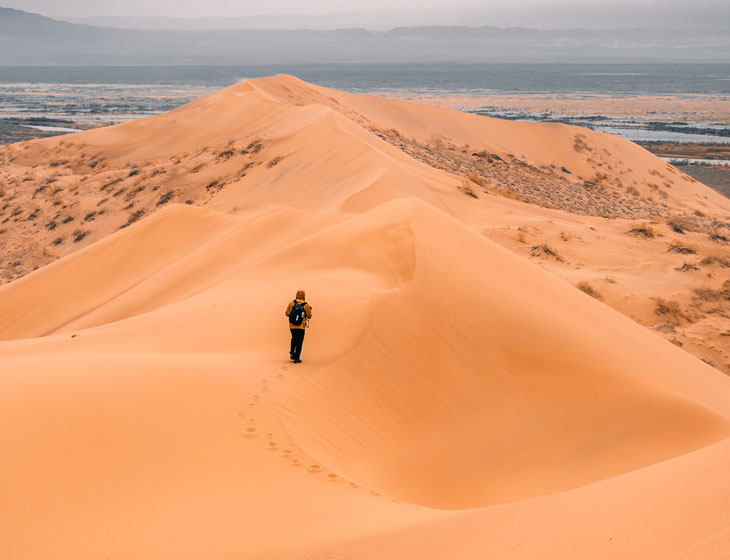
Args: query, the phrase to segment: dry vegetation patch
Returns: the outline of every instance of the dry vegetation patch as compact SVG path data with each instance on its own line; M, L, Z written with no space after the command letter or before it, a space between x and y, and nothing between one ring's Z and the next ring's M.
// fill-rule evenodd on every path
M679 240L675 240L670 243L668 247L667 252L686 255L695 254L697 253L697 249L695 246L687 244Z
M627 231L627 234L633 235L641 237L645 239L652 239L656 237L656 232L648 223L644 222Z
M577 288L588 295L602 302L603 297L589 282L585 281L581 281L576 284Z
M666 300L659 297L654 298L655 304L655 314L664 318L669 325L678 326L684 323L689 323L693 321L692 315L682 307L678 301L674 300Z
M552 258L559 262L565 262L563 258L558 254L558 252L546 243L542 243L531 247L531 256L535 257L539 257Z

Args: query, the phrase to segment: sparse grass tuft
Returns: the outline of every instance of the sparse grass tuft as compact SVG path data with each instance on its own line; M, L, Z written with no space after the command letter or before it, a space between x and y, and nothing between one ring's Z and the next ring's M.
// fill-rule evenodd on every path
M74 235L73 242L75 243L79 243L90 233L87 231L76 230L75 232L74 230Z
M564 262L556 250L555 250L546 243L541 244L537 245L531 247L531 256L536 257L546 257L553 258L559 262Z
M478 185L483 188L487 186L487 184L485 180L477 173L475 172L471 172L467 177L467 179Z
M165 204L171 200L174 195L174 191L170 190L161 196L157 203L157 207Z
M244 154L254 154L260 152L263 147L263 142L259 139L255 139L239 153Z
M667 250L669 252L679 254L696 254L697 252L695 247L689 245L677 240L671 242Z
M586 136L583 134L577 134L574 138L574 142L573 147L576 152L581 153L586 151L591 153L592 149L586 142Z
M678 271L684 272L691 271L695 271L699 270L699 266L697 264L684 262L680 267L676 267L675 270Z
M145 210L143 209L139 209L132 213L129 217L127 222L120 227L121 230L131 225L143 217Z
M688 228L688 222L686 218L680 215L676 215L666 220L666 224L673 231L680 234L684 234Z
M707 266L718 265L723 267L730 268L730 256L721 256L711 255L701 260L699 264L703 266Z
M602 296L588 281L581 281L576 284L577 288L585 293L590 296L600 301L604 300Z
M717 229L713 229L708 233L708 237L713 241L717 243L723 244L727 244L729 240L727 235L721 232Z
M655 297L654 300L656 305L654 310L656 314L665 318L669 324L676 326L681 324L683 321L692 322L692 318L684 311L679 303L675 300L664 300L663 298Z
M652 239L656 237L656 232L648 223L644 222L629 230L627 234L643 237L645 239Z
M518 232L515 238L519 242L527 244L527 230L526 228L522 226L518 228Z
M474 191L469 181L464 179L458 187L458 190L471 197L477 199L478 195Z

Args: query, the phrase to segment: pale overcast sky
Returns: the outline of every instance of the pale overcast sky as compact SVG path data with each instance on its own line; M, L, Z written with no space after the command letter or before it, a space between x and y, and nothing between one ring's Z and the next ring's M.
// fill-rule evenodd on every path
M308 16L307 22L315 15L338 14L337 22L356 27L359 21L367 23L379 21L386 25L449 24L550 27L632 27L653 25L672 26L716 26L730 25L730 0L509 0L380 0L307 0L278 0L264 3L259 0L0 0L0 6L14 8L56 17L129 16L160 16L194 18L203 17L242 17L263 15L282 16L300 14Z

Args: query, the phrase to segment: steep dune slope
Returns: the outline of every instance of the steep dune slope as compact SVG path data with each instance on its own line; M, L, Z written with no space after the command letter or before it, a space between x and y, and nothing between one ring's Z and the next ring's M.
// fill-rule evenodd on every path
M371 312L371 322L356 346L317 375L302 379L288 408L288 426L302 446L337 469L403 500L437 507L462 508L514 500L568 488L686 452L727 436L727 380L703 365L702 379L714 377L702 390L690 377L696 360L623 317L431 209L417 204L409 210L408 224L415 241L413 264L412 280L382 298ZM715 382L722 395L713 395Z
M0 463L0 502L7 514L0 528L0 548L11 558L418 558L651 557L719 558L728 539L730 488L724 478L730 463L730 378L487 237L486 225L522 216L608 232L608 221L460 191L458 174L417 161L377 132L391 126L425 140L430 118L454 141L485 150L514 150L522 138L530 158L550 158L549 138L574 167L595 165L570 154L571 129L495 123L471 130L474 119L337 93L282 77L240 84L163 116L5 151L6 165L31 170L50 156L68 160L68 173L55 179L78 190L80 202L107 208L82 248L0 288L0 433L8 459ZM315 314L305 341L304 363L296 367L285 361L288 339L284 307L298 288L305 288ZM696 184L676 182L675 207L696 205L697 195L720 216L725 208ZM625 174L633 166L641 179L656 162L629 148L621 154ZM68 212L88 213L57 192ZM595 147L614 141L586 133ZM167 189L179 189L165 204L157 202ZM142 211L136 220L125 221L125 212Z

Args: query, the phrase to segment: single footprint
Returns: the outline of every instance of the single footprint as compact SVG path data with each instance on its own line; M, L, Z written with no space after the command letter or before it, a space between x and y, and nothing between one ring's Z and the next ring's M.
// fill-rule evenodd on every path
M254 428L247 428L245 432L241 434L243 437L250 438L256 438L257 436L256 429Z
M275 442L269 442L267 449L271 451L274 451L278 450L278 444Z
M247 421L251 424L254 424L255 423L255 419L252 418Z
M329 474L328 476L328 480L331 481L337 481L339 478L339 476L335 474Z
M360 487L357 483L353 482L349 482L349 486L353 488L358 488Z
M316 474L321 472L321 468L319 465L313 464L308 468L308 472L315 474Z
M281 368L283 370L288 370L288 367L284 365L282 365Z
M283 457L287 457L291 455L293 451L286 449L279 454Z
M273 434L269 432L268 431L265 435L266 438L271 439L273 436Z
M238 415L241 418L245 418L246 416L246 415L244 411L240 411L239 410Z
M300 466L301 464L301 460L297 459L293 459L289 462L294 466Z
M278 379L282 379L284 378L284 374L282 373L277 373L276 376Z
M258 395L253 395L253 397L252 397L254 401L258 401L260 398L260 396Z

